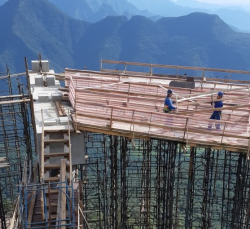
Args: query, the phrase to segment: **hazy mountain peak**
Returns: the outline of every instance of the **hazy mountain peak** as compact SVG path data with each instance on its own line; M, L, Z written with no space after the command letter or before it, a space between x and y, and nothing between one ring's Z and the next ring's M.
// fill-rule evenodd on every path
M143 11L138 10L135 6L126 0L118 0L120 1L114 0L48 0L58 7L58 8L62 10L72 17L74 18L81 19L85 21L96 22L110 15L125 15L123 14L132 15L143 15L152 16L152 14L147 11L141 12Z
M42 53L44 58L52 57L51 64L58 69L61 64L57 62L59 59L66 64L72 66L71 50L74 45L82 35L90 24L86 22L79 21L68 16L64 13L60 11L52 4L46 0L9 0L8 2L0 7L0 21L5 22L0 24L0 30L5 31L6 35L4 37L0 37L0 66L5 65L7 60L11 63L10 68L14 69L19 69L19 66L24 64L15 62L15 59L9 60L6 58L16 54L20 60L25 56L37 58L38 53ZM5 56L1 56L2 52L6 53Z
M140 9L147 9L156 14L157 15L168 17L170 16L175 17L186 15L193 12L198 12L196 11L212 14L216 14L220 16L226 23L241 30L250 32L250 10L249 12L250 7L243 8L239 6L226 6L222 4L221 5L217 4L210 4L193 0L177 0L173 1L167 0L128 0Z
M166 17L155 22L143 16L133 16L129 21L123 16L109 16L96 23L89 23L73 19L60 11L52 4L45 0L11 0L0 8L0 20L5 22L0 24L0 29L4 32L4 36L0 36L0 70L4 71L6 63L13 72L17 69L23 71L24 65L22 61L25 55L29 60L37 58L37 54L41 53L44 59L50 60L50 66L57 71L62 71L65 67L82 69L85 65L89 69L95 70L99 69L101 59L108 59L141 62L179 65L241 69L249 69L250 63L250 35L235 32L216 15L201 13L194 13L179 17ZM106 8L110 10L110 5Z

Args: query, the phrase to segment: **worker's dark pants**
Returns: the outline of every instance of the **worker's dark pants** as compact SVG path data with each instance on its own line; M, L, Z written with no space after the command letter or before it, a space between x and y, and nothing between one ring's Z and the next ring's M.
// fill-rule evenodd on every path
M210 118L211 119L220 120L221 118L221 112L215 111L214 111ZM218 131L220 128L220 123L215 123L215 126ZM212 124L211 122L208 126L209 130L210 129L212 128Z

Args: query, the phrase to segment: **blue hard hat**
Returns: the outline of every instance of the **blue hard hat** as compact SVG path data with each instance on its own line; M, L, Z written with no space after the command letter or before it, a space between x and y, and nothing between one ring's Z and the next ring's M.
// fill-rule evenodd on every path
M171 89L168 89L167 93L169 94L173 93Z
M223 96L223 92L218 92L218 96Z

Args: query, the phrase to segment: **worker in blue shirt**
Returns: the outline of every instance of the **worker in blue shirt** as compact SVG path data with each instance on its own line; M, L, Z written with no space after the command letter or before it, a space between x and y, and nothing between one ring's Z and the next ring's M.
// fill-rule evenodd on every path
M164 103L164 113L171 113L171 111L176 109L176 107L175 107L171 104L175 104L174 103L171 98L173 93L174 92L170 89L168 89L167 94L167 96Z
M222 111L218 110L215 111L214 110L210 118L211 119L220 120L221 118ZM223 101L221 100L219 101L215 101L214 104L214 108L222 108L223 106ZM223 95L223 92L218 92L217 97L217 99L222 99ZM216 123L215 126L217 130L220 130L220 123ZM208 128L210 129L212 128L212 124L209 124ZM212 106L212 101L211 104Z

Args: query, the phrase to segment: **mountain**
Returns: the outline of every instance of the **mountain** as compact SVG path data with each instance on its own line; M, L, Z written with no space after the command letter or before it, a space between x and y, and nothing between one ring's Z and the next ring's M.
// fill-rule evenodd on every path
M86 21L92 22L96 22L108 16L129 15L137 15L152 16L153 14L145 10L141 11L132 4L126 0L84 0L48 0L64 12L74 18L79 19Z
M140 10L131 3L126 0L118 0L120 1L112 0L56 0L48 0L56 6L60 10L73 18L90 22L96 22L103 19L108 16L114 16L123 15L129 18L135 15L141 15L150 17L155 15L147 10ZM0 6L7 2L8 0L0 0Z
M12 73L25 71L23 60L26 56L29 61L37 58L38 53L42 54L43 59L49 59L51 68L58 72L68 68L100 70L100 59L108 59L151 63L219 68L250 70L250 34L236 32L216 15L201 13L194 13L179 17L167 17L154 21L142 16L134 16L129 20L124 16L110 16L100 21L93 23L72 19L49 2L45 0L10 0L0 8L0 20L5 22L0 24L0 29L5 33L0 38L0 72L5 71L7 64Z
M152 63L156 63L177 65L200 66L206 67L236 69L242 69L249 70L250 57L248 53L250 50L250 35L242 33L235 32L216 15L210 15L202 13L194 13L189 15L176 18L163 18L155 22L141 16L132 17L128 22L125 18L115 17L109 17L93 25L84 38L80 41L83 48L90 54L84 60L89 69L99 67L99 59L112 59ZM92 41L95 45L92 47L88 45L94 37L96 38ZM97 31L101 31L99 36L93 36Z
M250 33L250 13L247 12L242 10L232 10L224 9L220 9L213 12L219 15L221 19L227 22L231 25L243 31L248 32ZM237 18L237 20L234 19Z
M170 16L174 17L186 15L190 13L196 12L200 12L212 14L216 14L223 20L228 24L234 27L236 27L242 31L248 32L250 33L250 13L246 6L244 10L242 7L234 6L228 6L216 4L208 4L208 3L191 0L176 0L173 2L169 0L128 0L141 10L150 10L152 13L166 17Z
M156 15L159 15L167 17L172 16L177 17L175 16L180 16L188 14L199 10L191 8L190 7L182 6L175 4L175 3L168 0L153 0L155 1L149 0L128 0L132 3L138 8L141 10L149 10Z
M90 21L93 14L98 11L98 8L93 6L94 5L89 5L87 1L79 0L70 1L66 0L50 0L50 2L54 4L57 8L61 10L70 16L76 19L80 19L80 20L84 19L86 21Z
M108 16L117 16L121 15L125 16L129 19L135 15L140 15L148 17L153 20L163 17L174 17L186 15L195 12L202 12L212 14L216 14L233 28L237 31L239 30L250 33L250 13L247 7L243 8L238 6L227 6L215 4L210 4L193 0L177 0L173 1L169 0L118 0L69 0L48 0L65 13L76 19L92 22L96 22L103 19ZM0 6L4 3L9 0L0 0Z
M42 53L44 59L48 58L55 69L62 69L62 66L73 65L74 61L72 57L75 44L85 32L86 28L90 26L90 23L77 20L71 18L65 14L60 12L54 5L45 0L10 0L0 7L0 30L5 32L4 36L0 36L0 68L2 72L5 68L6 63L12 71L24 71L24 63L21 63L25 55L30 59L37 59L38 53Z

